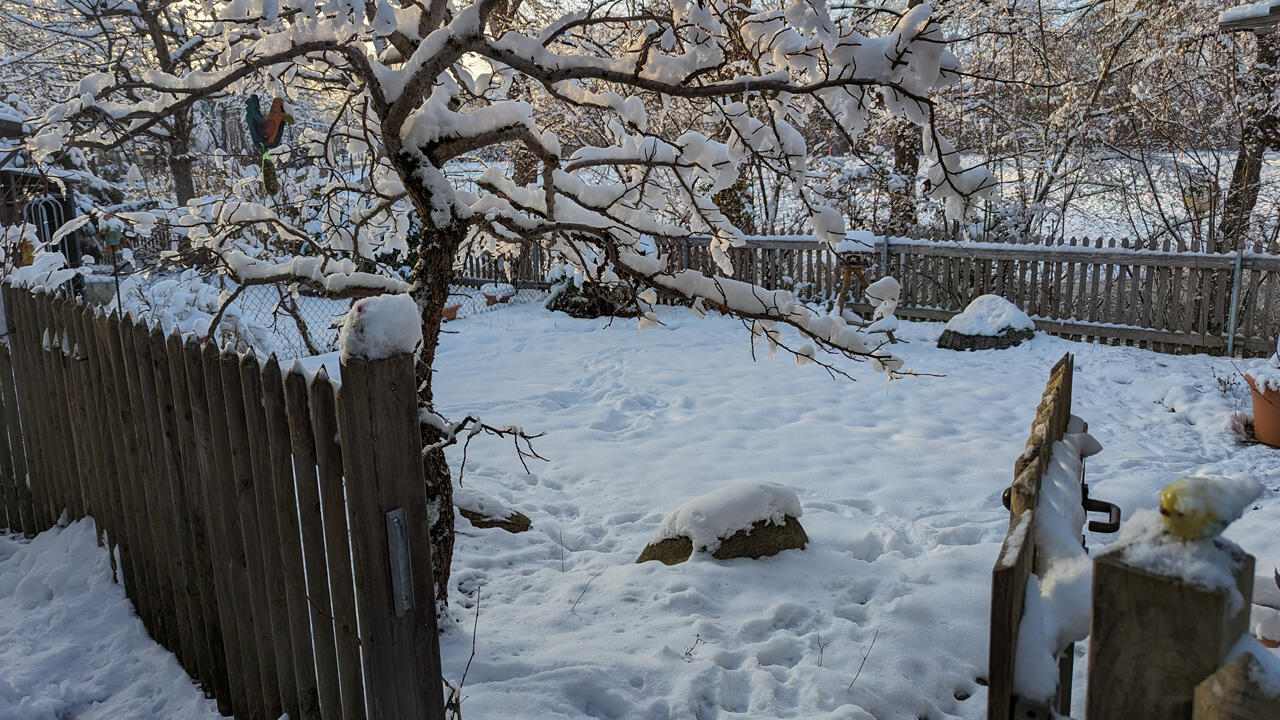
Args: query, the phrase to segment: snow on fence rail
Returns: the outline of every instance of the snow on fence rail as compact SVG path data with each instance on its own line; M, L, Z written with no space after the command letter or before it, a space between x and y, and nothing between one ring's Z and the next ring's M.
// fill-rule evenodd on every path
M944 242L879 237L862 252L850 255L859 272L846 272L847 265L813 237L748 237L746 246L730 250L735 278L777 289L790 289L803 298L832 301L839 296L859 298L866 282L888 273L903 283L897 316L910 319L947 320L975 298L988 292L1005 297L1033 317L1040 330L1067 337L1147 347L1158 351L1264 355L1273 352L1275 339L1280 333L1280 256L1176 252L1165 242L1161 247L1118 247L1115 240L1072 239L1060 246ZM668 254L671 270L690 268L714 273L705 238L660 242L660 251Z
M0 347L0 525L32 535L55 524L61 515L92 517L117 562L115 570L152 637L170 649L225 714L269 720L282 716L349 720L444 717L417 412L412 357L344 361L340 388L322 373L309 380L298 366L284 373L277 363L204 346L49 295L33 294L4 285L9 344Z

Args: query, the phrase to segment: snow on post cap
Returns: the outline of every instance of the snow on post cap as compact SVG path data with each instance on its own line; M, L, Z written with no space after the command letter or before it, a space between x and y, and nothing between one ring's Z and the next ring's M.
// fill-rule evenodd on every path
M773 524L783 524L786 515L798 518L803 514L797 496L790 489L774 483L746 481L736 483L688 500L665 518L653 536L652 544L671 538L686 537L692 540L694 551L713 551L719 547L721 541L739 531L751 528L754 523L763 520Z
M370 297L356 301L347 315L341 331L340 345L342 362L354 357L370 360L384 359L403 354L415 354L422 343L421 317L417 305L409 295L398 294Z
M963 312L951 318L946 325L946 329L961 335L996 336L1003 330L1011 328L1015 330L1035 330L1034 322L1023 312L1010 302L999 296L991 294L986 294L974 299Z

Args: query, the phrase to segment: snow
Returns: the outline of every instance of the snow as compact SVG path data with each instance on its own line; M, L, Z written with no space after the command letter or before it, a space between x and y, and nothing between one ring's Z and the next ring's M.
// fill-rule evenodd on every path
M1259 667L1251 677L1268 697L1280 700L1280 656L1269 650L1251 635L1246 634L1242 636L1229 652L1224 662L1224 666L1243 654L1250 654L1259 661Z
M1261 2L1251 3L1230 8L1220 14L1219 19L1220 24L1246 20L1259 19L1267 17L1275 7L1280 6L1280 0L1265 0Z
M1278 348L1277 353L1267 358L1259 359L1250 364L1246 372L1252 378L1260 390L1280 391L1280 348Z
M154 643L124 596L123 587L113 582L109 556L96 542L92 520L82 520L44 532L28 542L0 533L0 668L0 717L4 720L51 720L74 717L83 720L141 720L153 718L220 719L214 702L205 698L170 653Z
M361 299L354 303L344 322L339 340L342 362L354 357L370 360L379 360L406 354L416 354L423 341L421 314L413 298L408 295L383 295Z
M1227 590L1229 597L1229 606L1234 609L1242 608L1244 601L1236 585L1235 576L1238 564L1234 555L1244 551L1241 547L1220 538L1205 538L1190 540L1182 540L1166 531L1161 517L1155 510L1141 510L1122 524L1119 536L1113 547L1113 551L1123 553L1124 558L1133 566L1154 574L1181 579L1190 584L1213 590ZM1255 547L1254 552L1264 551Z
M951 318L945 328L961 335L976 336L995 336L1008 329L1021 330L1034 330L1034 323L1029 316L1004 298L991 294L986 294L976 298L959 314Z
M782 525L786 515L799 518L803 513L800 503L793 491L777 483L745 481L727 486L688 500L667 516L655 532L650 543L672 538L687 537L692 539L695 551L714 552L723 540L739 531L748 529L755 523L763 520L771 524Z
M1231 360L1077 343L1044 335L1000 353L953 353L933 347L943 324L902 322L896 334L913 369L941 374L893 380L850 362L856 382L833 380L817 366L796 367L789 359L752 361L740 322L713 315L700 321L684 308L656 307L662 325L639 335L629 323L574 319L529 305L506 307L449 323L435 362L437 410L452 419L474 414L491 423L547 433L534 446L549 462L532 462L527 475L508 441L477 436L469 446L463 488L487 507L516 509L532 518L532 530L516 535L459 522L450 611L442 637L443 672L455 685L470 657L477 593L480 600L475 656L462 691L465 717L678 719L716 717L738 720L984 718L987 690L975 680L986 675L991 571L1010 520L1000 501L1052 366L1065 351L1076 353L1073 407L1106 450L1087 461L1091 496L1117 503L1131 521L1153 520L1159 490L1182 475L1252 476L1268 490L1224 535L1256 556L1260 575L1280 564L1274 529L1280 518L1280 457L1270 447L1239 445L1228 427L1231 414L1248 406L1247 386L1221 387L1213 378L1234 375ZM689 498L741 481L778 483L796 494L810 541L807 549L758 560L701 560L674 566L633 562L670 510ZM0 597L0 665L20 698L29 692L12 677L39 677L50 698L81 686L81 665L36 662L10 649L13 634L64 632L50 618ZM130 663L112 689L162 681L152 701L175 709L195 695L188 681ZM152 644L122 657L97 641L117 628L64 629L78 651L106 665L164 654ZM112 598L91 597L94 613L141 630L119 591ZM103 718L204 717L176 711L104 714ZM1082 706L1087 654L1076 659L1076 709ZM1115 537L1086 533L1092 554L1105 550ZM0 719L27 720L6 711L7 690L0 690ZM463 448L446 450L456 476ZM1163 401L1179 388L1176 410ZM866 652L866 667L849 687Z

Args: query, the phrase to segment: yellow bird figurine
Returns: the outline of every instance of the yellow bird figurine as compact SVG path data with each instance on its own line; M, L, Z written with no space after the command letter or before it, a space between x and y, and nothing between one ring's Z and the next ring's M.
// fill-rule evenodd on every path
M1174 535L1185 540L1190 540L1213 537L1219 534L1233 521L1241 516L1245 508L1261 494L1263 487L1253 480L1233 478L1185 477L1177 480L1162 490L1159 498L1160 512L1166 529Z

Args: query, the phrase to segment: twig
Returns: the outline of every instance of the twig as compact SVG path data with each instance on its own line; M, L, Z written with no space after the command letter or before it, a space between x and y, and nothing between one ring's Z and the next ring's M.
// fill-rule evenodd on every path
M870 645L864 655L857 671L854 676L846 690L851 690L851 689L858 678L873 648L879 633L877 628Z
M584 587L582 591L571 607L570 612L574 612L575 608L587 591L592 582L604 573L607 568L604 568L590 578Z

